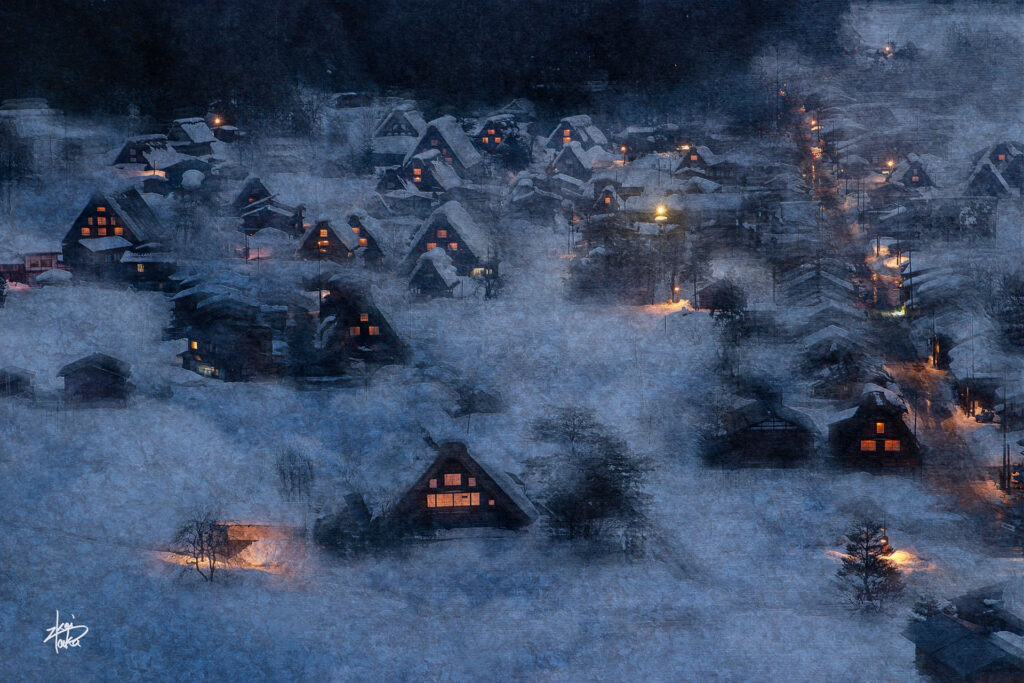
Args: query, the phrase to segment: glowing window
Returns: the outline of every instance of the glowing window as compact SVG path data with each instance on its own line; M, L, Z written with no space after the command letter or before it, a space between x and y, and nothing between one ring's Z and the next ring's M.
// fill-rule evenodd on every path
M568 144L572 141L571 137L567 136L566 136L562 138L563 145L564 144Z
M500 137L495 137L494 139L494 143L496 144L500 144L502 140L502 138Z
M107 228L99 228L97 232L99 236L106 236L107 232Z
M122 236L124 231L123 227L117 226L119 227L114 227L113 230L114 235L118 236Z
M437 488L437 480L438 479L434 478L429 480L429 488Z
M875 430L876 434L885 434L885 423L881 421L875 423Z
M97 225L105 225L107 224L107 220L105 216L99 216L101 217L97 217Z
M82 227L81 232L82 236L86 237L90 236L91 232L90 228L86 227Z
M436 495L432 494L428 494L426 497L426 503L428 508L434 508L436 505Z
M478 277L484 274L484 268L473 268L471 272L471 276L474 277Z
M359 326L352 326L349 328L349 332L350 336L360 336L361 332L361 330Z
M189 342L190 349L195 350L197 350L199 342L197 340L193 340Z
M607 205L611 203L611 198L610 196L606 196L604 199L604 203Z
M88 223L89 225L93 225L94 223L94 218L92 217L88 217Z
M456 242L452 242L448 244L450 251L457 251L458 249L458 243Z
M563 137L571 137L571 130L567 128L563 130Z
M447 163L451 164L453 160L451 157L445 157L444 159L446 163Z
M468 493L457 493L453 495L454 505L458 507L464 507L472 505L472 494Z
M457 486L461 485L461 473L455 473L453 474L444 474L444 484L447 488L447 486Z
M327 240L318 240L317 244L320 248L325 247L329 245L329 241Z
M917 175L913 176L912 175L911 181L915 183L919 181L919 176L915 176Z
M1005 154L999 154L997 158L998 158L999 161L1005 161Z
M106 207L104 206L97 206L96 209L97 212L101 212L101 213L106 211Z
M369 326L368 330L368 334L371 336L379 336L379 327L377 326Z
M488 505L490 506L494 506L495 504L495 503L494 499L489 499L488 501Z
M139 263L137 264L136 265L138 274L139 273L143 273L144 271L144 264L140 263Z
M690 156L690 160L693 161L697 161L698 159L698 155L694 154L691 154Z
M862 440L860 443L860 450L863 452L872 452L876 450L876 442L873 440Z
M427 251L429 251L437 247L436 243L431 242L427 242L426 247Z
M414 183L420 183L422 180L423 179L419 176L415 176L413 179Z
M494 135L495 133L495 129L488 129L487 133L490 135Z
M367 322L369 321L369 317L368 313L360 313L359 320L360 318L360 322Z
M485 144L489 143L490 139L489 137L485 136L482 138L482 142Z
M420 176L422 173L422 169L418 168L414 168L413 171L413 175L416 176Z
M435 494L436 503L436 507L453 507L453 495L449 493L449 494Z
M468 477L468 486L471 487L475 487L476 485L476 481L475 477Z
M359 238L359 246L362 247L366 247L368 243L368 242L367 238L363 237L364 238Z
M446 239L448 235L447 234L447 230L443 229L439 229L436 233L436 237L439 239Z
M885 451L890 452L896 452L900 451L900 440L885 440L884 447Z
M328 230L326 229L320 229L319 232L319 237L324 238L328 237Z
M360 228L357 226L352 226L353 233L360 234Z

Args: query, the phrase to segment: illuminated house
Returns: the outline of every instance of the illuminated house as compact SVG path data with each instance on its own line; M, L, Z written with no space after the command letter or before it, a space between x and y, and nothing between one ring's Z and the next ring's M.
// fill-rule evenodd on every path
M591 178L595 168L607 168L613 165L613 161L609 154L599 147L593 147L587 150L579 143L574 141L561 147L548 167L547 171L549 175L563 174L585 182Z
M438 150L442 160L453 168L460 178L471 178L483 174L482 157L469 137L464 131L453 116L447 115L430 121L416 143L403 160L403 167L408 167L413 158L417 155L430 150Z
M1017 142L1004 142L991 146L975 155L973 169L966 183L965 196L1021 197L1024 186L1024 144Z
M563 118L548 137L545 146L552 149L557 149L572 142L579 142L583 148L588 150L592 147L608 145L608 141L604 133L594 124L588 115L578 115Z
M372 292L366 292L361 284L353 284L339 274L331 279L328 295L322 300L320 313L321 321L319 336L322 348L328 351L335 349L349 357L376 363L403 363L408 355L408 349L398 334L386 310Z
M608 185L598 193L595 201L594 208L594 213L611 213L616 212L622 209L624 205L623 201L613 185Z
M414 156L401 170L402 189L412 190L431 193L441 193L449 191L461 185L461 180L452 166L444 161L440 150L429 150Z
M64 392L63 396L65 403L125 404L133 387L128 380L131 374L131 365L103 353L95 353L62 367L57 376L64 378Z
M261 318L258 304L235 297L222 296L209 298L199 302L185 331L187 349L179 354L183 368L204 376L227 381L248 381L259 375L271 375L280 373L280 364L274 353L274 332Z
M682 174L685 170L695 171L703 175L709 175L711 167L719 161L707 146L697 145L683 151L673 172L676 174Z
M411 273L421 255L437 247L443 248L452 260L458 274L476 276L485 275L487 269L497 269L497 252L489 234L472 218L459 202L449 201L436 209L423 223L410 242L411 246L401 268L402 272Z
M250 206L255 203L270 198L272 194L262 181L257 177L250 177L244 183L241 189L232 202L231 207L238 216L247 211Z
M170 287L171 277L177 269L176 257L171 253L163 250L158 243L146 243L133 248L123 253L120 260L122 267L122 279L137 289L152 291L165 291Z
M94 194L62 240L63 263L78 272L98 276L120 275L120 260L123 253L134 246L149 241L150 236L160 231L156 216L137 190L132 189L116 195Z
M893 170L887 177L887 182L900 185L909 188L927 188L935 185L932 178L926 171L924 167L924 161L919 155L911 153L894 166Z
M474 527L517 529L531 524L538 515L537 510L520 487L511 480L509 476L481 463L470 455L465 444L457 441L446 441L439 445L437 458L408 490L396 505L391 513L393 520L420 530Z
M374 164L380 166L401 164L426 129L427 125L420 113L406 105L395 108L376 126L370 141L370 149Z
M203 117L194 117L175 120L171 123L167 135L168 142L171 148L180 153L192 156L206 156L212 154L212 144L216 139Z
M368 263L380 263L385 257L384 247L386 243L384 228L381 222L362 209L357 209L350 212L345 220L357 239L361 257Z
M858 406L837 416L836 420L830 425L829 438L834 453L846 466L871 468L882 467L916 467L919 463L920 449L916 438L909 427L904 423L903 416L907 411L905 405L895 394L876 385L867 385Z
M479 149L491 153L495 153L498 147L512 135L519 131L515 116L510 113L493 115L486 118L471 132L472 143Z
M321 259L342 262L352 258L359 247L359 239L351 229L344 227L335 229L328 220L319 220L307 230L300 239L297 253L298 257L311 260Z

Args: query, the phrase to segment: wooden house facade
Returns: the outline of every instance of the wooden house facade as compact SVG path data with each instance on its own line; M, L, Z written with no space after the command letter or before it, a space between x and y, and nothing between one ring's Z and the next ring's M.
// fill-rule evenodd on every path
M350 228L343 227L336 228L327 220L318 220L306 231L299 241L297 252L297 257L309 260L329 260L337 262L344 262L353 258L359 246L359 240Z
M756 400L724 414L721 432L712 438L708 444L708 457L717 464L745 466L782 466L796 464L806 459L813 451L816 433L813 422L805 415L775 402Z
M428 193L442 193L447 192L461 185L461 180L451 164L444 161L440 150L432 149L413 156L401 169L400 174L403 181L403 188Z
M249 177L243 184L240 190L232 202L231 207L235 215L241 215L247 211L249 207L256 203L270 198L273 195L259 177Z
M126 404L133 386L129 382L132 368L129 364L107 355L99 353L95 353L66 365L59 370L58 376L64 378L64 391L63 396L65 404Z
M136 289L148 291L168 291L171 286L171 276L177 271L177 263L174 254L161 249L159 245L154 243L148 243L123 252L120 260L122 267L122 279Z
M116 195L94 194L62 240L63 263L75 271L87 275L116 277L120 275L120 259L125 251L139 244L150 241L151 235L160 230L155 214L136 189L132 189Z
M387 242L383 224L364 210L357 209L350 212L346 218L346 223L356 237L361 256L365 262L373 264L380 264L386 256L385 249Z
M473 143L479 150L493 154L497 152L497 148L512 136L518 132L519 127L514 115L510 113L492 115L486 118L475 127L471 135Z
M987 196L1020 198L1024 189L1024 144L1017 142L1002 142L987 148L975 156L973 169L967 180L965 192L966 196Z
M443 161L454 169L460 178L468 179L480 177L484 173L481 154L453 116L448 115L429 121L424 131L403 161L403 166L408 166L415 156L431 150L438 150Z
M391 512L394 521L418 530L430 530L475 527L518 529L531 524L537 516L537 511L523 492L505 475L473 458L463 442L447 441L439 445L437 458L407 491Z
M914 434L904 421L903 416L907 411L905 406L892 394L879 388L871 388L862 397L858 407L840 415L838 420L831 424L829 438L834 454L847 466L868 468L891 467L915 467L920 464L920 447Z
M337 277L332 279L328 294L321 303L321 326L320 335L324 348L338 350L348 357L374 363L404 363L408 354L408 348L397 332L386 310L380 306L371 292L367 292Z
M468 213L459 202L449 201L434 211L423 223L411 240L411 247L403 263L403 272L410 273L421 255L437 247L443 248L450 258L459 275L478 276L488 274L484 271L497 269L497 253L490 236Z

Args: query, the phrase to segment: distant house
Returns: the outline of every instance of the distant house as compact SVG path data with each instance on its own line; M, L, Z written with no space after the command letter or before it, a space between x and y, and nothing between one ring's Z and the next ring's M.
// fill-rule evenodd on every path
M936 185L924 167L924 160L918 155L912 153L895 165L892 171L887 177L887 182L900 185L909 188L927 188Z
M277 375L281 368L275 357L273 330L261 319L258 303L245 301L239 297L221 296L201 301L185 330L187 349L179 354L183 368L204 376L231 382L248 381L259 375Z
M519 130L515 115L508 113L491 115L482 120L473 130L471 137L474 145L479 149L493 154L502 143Z
M166 251L157 243L146 243L123 252L120 261L123 267L123 279L137 289L151 291L167 291L171 283L171 277L177 269L177 260L173 253Z
M240 229L247 235L251 237L257 232L266 228L274 228L294 237L301 237L307 228L304 224L305 206L291 206L277 200L275 195L271 196L251 203L240 215L242 222Z
M590 179L596 168L607 168L613 165L613 161L610 155L600 147L593 147L586 151L579 142L572 142L561 147L548 167L547 172L550 175L562 174L585 182Z
M615 152L627 161L632 161L646 154L675 152L683 145L689 146L689 139L683 133L679 126L675 124L663 124L656 126L629 126L616 137Z
M47 271L57 269L65 270L69 268L62 261L61 250L33 251L7 251L0 248L0 276L9 282L14 282L28 284L34 284L37 276Z
M241 189L232 202L231 207L236 215L240 215L247 211L252 204L269 198L273 195L259 177L248 177L244 183Z
M588 150L595 146L607 146L608 140L604 133L594 124L588 115L577 115L563 118L548 136L545 146L553 150L577 141L583 148Z
M436 247L420 256L409 280L409 287L414 293L431 297L451 297L460 280L450 258L442 248Z
M129 379L132 367L127 363L102 353L95 353L62 367L57 376L64 378L64 402L69 403L87 403L122 404L126 403L132 389Z
M606 185L598 194L595 201L594 208L594 213L611 213L619 211L623 209L624 203L613 185Z
M412 238L408 254L403 262L402 270L407 273L411 272L421 255L437 247L443 248L451 259L459 275L484 275L486 269L497 269L497 253L490 236L466 211L457 201L449 201L436 209L422 224L420 228Z
M124 165L147 164L146 155L158 150L167 150L168 136L161 134L148 134L134 137L127 139L113 162L115 166Z
M317 220L304 234L300 239L297 254L301 258L312 260L331 260L339 262L343 262L352 258L359 247L358 237L347 227L334 228L328 220Z
M891 392L869 384L857 407L841 414L830 426L829 438L834 453L846 465L856 467L913 467L919 465L920 449L916 437L902 419L907 410L904 404Z
M432 150L438 150L443 161L453 167L460 178L476 178L483 173L481 154L453 116L447 115L430 121L416 143L403 160L403 166L407 167L416 155Z
M474 527L487 527L517 529L531 524L539 514L525 494L507 475L481 463L470 455L464 442L447 441L440 444L437 458L407 491L390 513L395 521L413 528L423 530Z
M683 151L673 171L677 175L684 173L686 171L695 171L706 176L710 175L710 168L719 161L707 146L697 145Z
M461 185L461 180L451 164L444 162L441 150L433 149L413 156L402 168L402 176L405 183L405 188L423 192L436 193L443 193L451 190Z
M357 209L350 212L345 220L357 238L361 256L367 263L379 263L384 260L386 243L384 228L381 222L362 209Z
M991 146L975 155L972 171L966 183L965 196L1021 197L1024 186L1024 144L1017 142L1002 142Z
M193 117L174 120L168 130L167 138L170 146L179 153L194 156L206 156L212 154L212 144L216 139L203 117Z
M939 613L924 620L911 622L902 634L915 645L915 660L919 670L933 680L948 681L1010 682L1024 680L1024 661L1019 650L1011 642L999 639L1000 632L993 634L984 627L947 614ZM1020 637L1009 633L1018 643Z
M370 141L370 148L374 164L380 166L402 164L409 152L428 126L419 112L406 105L392 110L375 128Z
M321 324L320 337L325 348L334 348L344 352L349 357L375 363L404 363L408 353L407 346L398 334L389 315L373 293L365 291L361 286L353 286L342 278L336 277L331 280L329 293L321 303Z
M136 245L151 241L153 235L159 232L159 225L155 214L137 190L132 189L116 195L94 194L74 222L62 241L63 263L76 271L98 276L119 276L121 271L120 260L124 252Z
M708 445L708 456L718 464L775 466L797 463L810 455L813 449L816 431L812 421L804 414L768 400L754 400L725 414L722 419L722 429L710 439Z
M0 397L7 397L30 394L32 390L33 373L23 369L11 366L0 368Z

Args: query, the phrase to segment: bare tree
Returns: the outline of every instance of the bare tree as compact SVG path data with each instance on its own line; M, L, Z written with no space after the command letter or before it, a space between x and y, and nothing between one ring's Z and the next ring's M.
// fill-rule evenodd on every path
M276 469L279 479L279 487L283 498L287 501L295 501L305 498L310 498L314 479L313 462L307 457L297 453L293 450L288 450L277 458Z
M228 540L226 527L217 521L215 514L209 508L201 508L194 511L179 528L174 539L177 549L189 558L189 563L205 581L212 582L217 567L222 564L227 556Z

